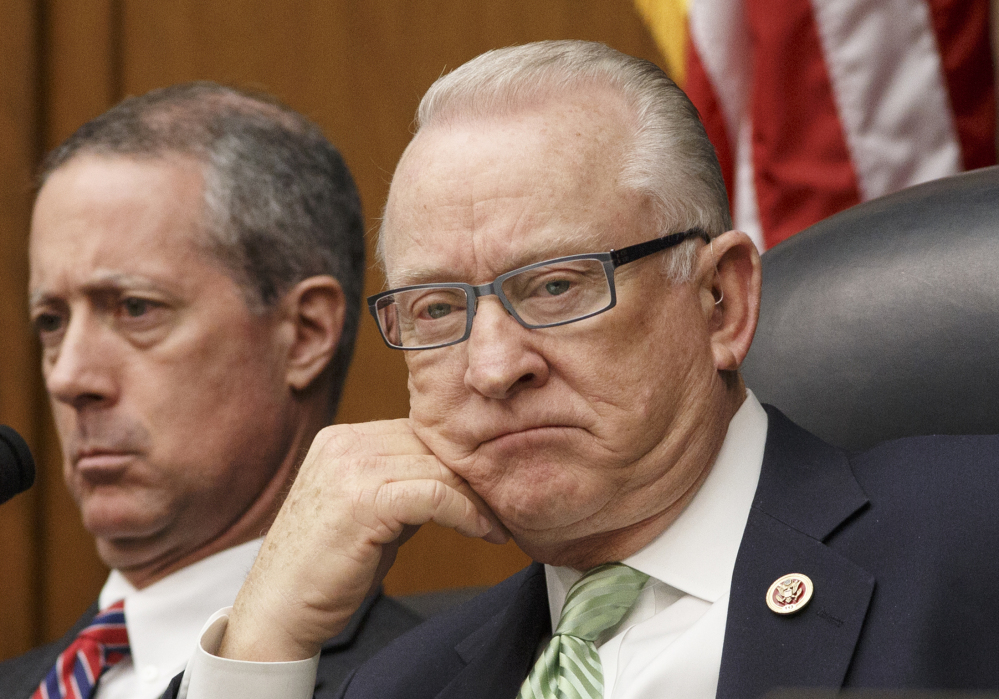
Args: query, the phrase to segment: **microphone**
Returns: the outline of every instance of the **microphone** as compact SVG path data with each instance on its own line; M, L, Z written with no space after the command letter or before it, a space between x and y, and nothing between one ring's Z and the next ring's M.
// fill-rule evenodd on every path
M31 487L35 478L35 467L33 459L27 444L17 432L8 426L0 425L0 504Z

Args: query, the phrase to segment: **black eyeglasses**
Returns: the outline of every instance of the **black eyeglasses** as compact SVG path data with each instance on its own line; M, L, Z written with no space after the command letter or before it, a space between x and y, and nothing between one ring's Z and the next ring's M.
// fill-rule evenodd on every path
M407 350L432 349L459 343L469 338L479 296L496 295L504 307L523 327L531 329L553 327L579 321L603 313L616 305L614 270L623 265L676 246L695 237L710 243L709 235L698 227L609 252L573 255L539 262L507 272L489 283L475 286L463 283L420 284L393 289L368 297L368 306L387 345L393 348Z

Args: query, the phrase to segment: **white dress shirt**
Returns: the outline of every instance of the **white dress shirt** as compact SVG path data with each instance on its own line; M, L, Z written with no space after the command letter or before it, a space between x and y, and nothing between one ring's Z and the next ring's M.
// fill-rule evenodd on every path
M112 571L99 596L99 607L103 609L120 600L125 599L125 616L131 655L110 669L101 677L95 699L155 699L160 696L174 676L183 670L195 647L205 618L220 607L232 604L255 559L263 540L257 539L215 554L171 574L139 591L117 570Z
M668 696L672 699L713 699L717 688L732 572L761 471L768 422L766 412L750 391L733 418L714 466L691 502L671 526L647 546L623 562L651 576L632 609L609 639L598 648L605 679L605 699L640 699ZM216 656L231 609L221 609L209 619L186 672L179 699L311 699L319 656L304 661L265 663L224 659ZM557 624L565 596L581 573L572 569L545 566L553 629Z

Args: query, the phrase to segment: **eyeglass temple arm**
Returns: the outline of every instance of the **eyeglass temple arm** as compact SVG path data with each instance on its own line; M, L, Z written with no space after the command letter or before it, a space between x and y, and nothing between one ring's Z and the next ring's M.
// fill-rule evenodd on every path
M657 252L677 245L691 238L701 238L706 243L710 243L710 237L702 228L693 228L689 230L672 234L649 241L620 249L610 251L612 262L615 268L619 266L642 258Z

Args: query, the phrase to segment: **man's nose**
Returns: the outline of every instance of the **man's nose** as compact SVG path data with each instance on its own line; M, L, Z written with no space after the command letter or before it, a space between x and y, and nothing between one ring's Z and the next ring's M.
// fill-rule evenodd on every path
M58 347L46 352L51 352L50 357L44 357L46 388L53 398L78 410L95 405L113 402L116 398L116 382L113 371L114 351L107 336L111 331L93 317L83 315L70 318Z
M547 383L549 372L548 364L529 335L532 331L521 326L503 307L496 297L480 298L470 335L467 341L468 365L465 377L465 385L471 390L489 398L505 399L526 388L537 388Z

